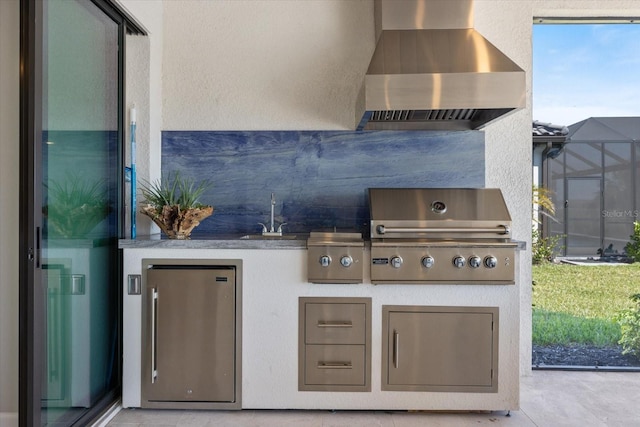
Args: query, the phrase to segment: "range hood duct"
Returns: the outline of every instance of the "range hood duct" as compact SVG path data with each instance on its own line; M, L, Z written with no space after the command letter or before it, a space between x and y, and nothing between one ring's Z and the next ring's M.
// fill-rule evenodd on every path
M365 112L357 130L461 130L478 129L511 112L525 107L525 72L473 28L473 0L375 0L375 18L378 41L365 78Z

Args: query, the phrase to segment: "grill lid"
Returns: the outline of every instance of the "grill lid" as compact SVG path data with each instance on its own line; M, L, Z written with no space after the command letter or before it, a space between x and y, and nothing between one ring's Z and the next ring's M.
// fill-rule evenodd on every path
M422 188L370 188L369 197L372 239L389 238L427 238L457 240L467 240L506 239L510 237L511 218L500 189Z

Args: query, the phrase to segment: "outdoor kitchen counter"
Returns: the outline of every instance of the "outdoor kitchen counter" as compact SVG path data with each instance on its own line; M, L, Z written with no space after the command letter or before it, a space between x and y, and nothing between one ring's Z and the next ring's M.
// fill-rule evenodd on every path
M158 234L149 236L139 236L135 239L123 239L119 240L119 249L141 249L145 248L166 249L307 249L307 243L308 233L284 235L288 238L261 238L243 239L241 235L209 235L199 236L186 240L167 239ZM510 241L517 244L516 250L524 250L527 242L512 240Z
M238 261L242 262L242 407L246 409L358 409L475 410L502 410L517 409L519 405L519 361L520 289L531 284L522 283L519 265L520 251L516 257L516 285L452 284L414 285L371 285L369 267L364 265L364 279L362 284L316 284L307 282L307 236L289 240L241 239L237 236L180 240L161 239L156 236L120 241L123 266L123 382L122 403L124 407L139 407L141 400L141 353L142 295L128 294L128 275L142 275L144 260L187 260L197 265L199 260ZM412 305L447 307L497 307L499 311L499 369L497 393L383 391L381 387L382 375L382 318L383 306ZM302 391L298 390L299 301L301 297L366 298L371 299L371 392L336 392ZM524 243L518 243L518 249L524 249ZM365 254L371 250L365 244Z

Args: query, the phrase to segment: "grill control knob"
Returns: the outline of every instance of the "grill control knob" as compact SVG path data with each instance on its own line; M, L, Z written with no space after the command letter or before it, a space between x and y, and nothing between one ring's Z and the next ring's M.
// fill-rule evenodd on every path
M399 268L401 267L403 263L403 259L399 256L393 256L390 261L391 265L395 268Z
M351 266L353 262L353 258L351 256L347 255L341 257L340 262L343 267L349 267Z
M488 256L484 258L484 266L491 269L496 267L497 265L497 261L496 257L492 256Z
M481 266L482 265L482 261L480 257L476 256L473 256L469 258L469 266L472 268L477 268Z
M461 256L456 256L453 260L453 265L458 268L463 268L465 265L465 258Z
M432 268L435 262L434 258L430 256L424 256L426 257L422 258L422 265L426 268Z
M320 257L319 262L322 267L327 267L329 266L331 262L331 258L327 255L325 255Z

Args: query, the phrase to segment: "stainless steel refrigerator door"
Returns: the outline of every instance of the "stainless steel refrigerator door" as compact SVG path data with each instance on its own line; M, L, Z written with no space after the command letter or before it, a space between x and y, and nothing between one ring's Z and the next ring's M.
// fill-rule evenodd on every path
M178 267L174 269L166 268L148 270L145 298L146 310L143 355L142 407L147 402L234 402L236 397L234 381L235 361L235 270L231 268L216 268Z

